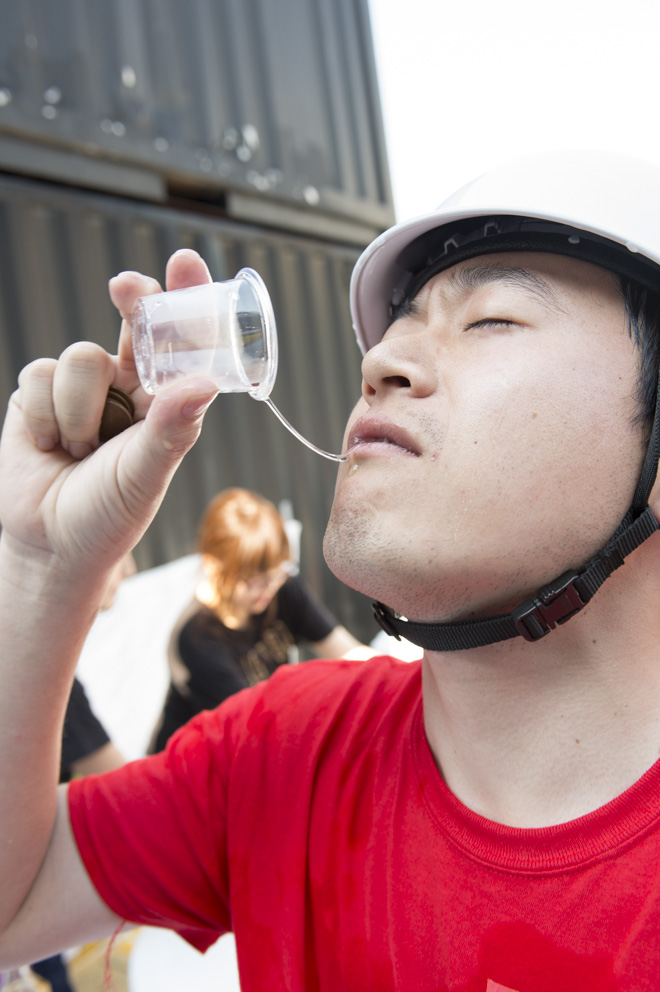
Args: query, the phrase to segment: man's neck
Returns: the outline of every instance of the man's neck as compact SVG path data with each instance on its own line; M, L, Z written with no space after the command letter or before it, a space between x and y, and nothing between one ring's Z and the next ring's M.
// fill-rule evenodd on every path
M469 808L496 822L521 827L542 827L574 819L607 803L630 786L660 757L660 612L657 608L660 580L654 579L654 590L650 590L648 577L631 568L625 584L613 578L581 615L533 645L518 639L467 652L426 653L423 665L424 714L427 737L439 769L451 791ZM637 585L645 598L630 595Z

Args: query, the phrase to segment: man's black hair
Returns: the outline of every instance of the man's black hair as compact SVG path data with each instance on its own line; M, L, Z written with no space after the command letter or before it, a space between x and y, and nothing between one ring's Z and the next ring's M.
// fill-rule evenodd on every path
M650 432L656 404L658 387L658 372L660 368L660 292L653 292L630 278L621 277L620 284L632 338L640 353L640 368L638 382L638 398L640 406L638 422L645 425Z

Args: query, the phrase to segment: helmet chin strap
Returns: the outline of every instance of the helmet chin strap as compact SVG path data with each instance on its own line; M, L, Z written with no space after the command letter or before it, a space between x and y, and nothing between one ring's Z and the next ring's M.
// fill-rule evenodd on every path
M613 571L621 566L630 553L660 528L660 524L647 503L656 477L660 455L660 375L658 394L649 444L631 507L607 545L580 569L567 571L539 589L537 593L510 612L480 619L442 623L423 623L404 619L380 602L372 604L376 619L386 633L399 639L404 638L426 650L443 651L469 649L520 636L529 641L538 640L582 610Z

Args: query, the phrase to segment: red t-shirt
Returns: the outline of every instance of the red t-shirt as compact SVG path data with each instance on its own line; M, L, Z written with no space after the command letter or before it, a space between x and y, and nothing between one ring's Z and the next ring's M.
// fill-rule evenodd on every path
M74 781L69 788L73 828L85 865L101 896L116 913L132 922L171 927L202 950L226 929L234 929L243 990L384 992L656 992L660 985L660 762L620 797L593 813L561 826L530 830L499 826L466 809L447 789L435 765L422 726L420 666L378 657L368 662L313 662L281 670L269 680L234 696L216 710L200 715L173 738L167 751L105 775Z

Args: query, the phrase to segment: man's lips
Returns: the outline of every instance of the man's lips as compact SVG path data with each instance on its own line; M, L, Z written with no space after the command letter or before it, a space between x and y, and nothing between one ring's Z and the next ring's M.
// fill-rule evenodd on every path
M392 454L396 451L413 456L421 456L419 448L407 431L388 420L370 416L363 416L353 425L348 438L347 454L351 455L372 453Z

